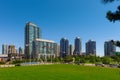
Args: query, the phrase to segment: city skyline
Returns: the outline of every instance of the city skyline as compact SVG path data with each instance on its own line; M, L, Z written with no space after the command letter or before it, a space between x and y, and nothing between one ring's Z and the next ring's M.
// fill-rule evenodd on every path
M105 18L106 12L110 9L114 11L119 3L115 2L111 4L105 5L100 2L100 0L92 0L94 1L88 0L56 0L30 0L32 1L26 0L27 1L22 0L18 1L14 0L1 0L0 3L0 11L1 9L0 18L1 16L0 21L1 26L0 28L1 32L0 33L0 53L2 53L2 44L13 44L17 46L17 48L21 47L24 48L24 31L25 25L27 21L30 21L38 25L42 30L42 38L47 39L53 40L57 42L59 45L61 37L66 37L69 41L70 44L74 45L74 38L76 37L80 37L82 40L82 52L85 52L85 43L90 39L96 41L97 55L103 56L104 54L104 42L112 39L116 40L120 40L119 35L120 35L119 31L120 27L120 22L112 23L111 23Z

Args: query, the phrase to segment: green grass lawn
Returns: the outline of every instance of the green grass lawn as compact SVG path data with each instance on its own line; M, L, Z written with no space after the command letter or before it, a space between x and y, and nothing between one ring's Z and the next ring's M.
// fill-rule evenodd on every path
M0 80L120 80L120 69L116 68L111 68L95 67L82 66L76 65L70 65L60 64L58 65L48 65L32 66L24 66L9 68L0 68Z

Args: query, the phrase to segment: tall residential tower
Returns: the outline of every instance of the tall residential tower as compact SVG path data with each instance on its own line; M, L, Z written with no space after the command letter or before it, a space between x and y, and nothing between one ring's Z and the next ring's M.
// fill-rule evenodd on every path
M34 53L33 52L33 41L36 40L36 39L41 37L40 33L41 35L41 32L39 28L36 24L29 22L27 24L26 22L25 31L25 58L28 59L33 58Z
M104 44L104 52L105 56L111 56L115 55L116 49L115 45L112 45L114 44L110 41L106 41Z
M80 55L82 51L81 41L80 37L76 37L75 42L75 46L74 55Z
M2 54L8 54L8 45L3 44L2 47Z
M96 42L91 40L89 40L86 44L86 54L89 55L96 55Z
M69 43L68 39L64 38L63 37L60 41L60 57L64 57L68 55L69 55Z

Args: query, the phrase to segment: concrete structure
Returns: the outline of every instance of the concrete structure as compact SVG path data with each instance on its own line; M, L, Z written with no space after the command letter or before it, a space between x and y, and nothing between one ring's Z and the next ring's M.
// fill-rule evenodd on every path
M15 59L17 55L17 51L16 50L15 45L9 45L8 48L8 59L10 60Z
M18 52L19 50L19 54L24 54L24 49L20 47L19 46Z
M76 37L75 40L74 46L75 45L74 55L81 55L82 51L82 46L80 37Z
M4 44L2 46L2 54L8 54L8 45Z
M107 56L111 56L115 55L116 50L116 46L114 45L113 44L111 41L106 41L104 44L104 55Z
M56 57L59 57L60 55L60 45L57 44L57 52Z
M8 48L8 54L15 54L16 52L16 50L15 45L9 45Z
M41 38L41 32L39 28L36 24L29 22L28 22L25 27L25 58L28 59L29 59L33 58L34 53L33 52L33 41L37 39L37 38Z
M73 55L74 49L73 45L71 43L69 46L69 54L72 55Z
M34 41L33 50L34 53L33 58L36 59L36 58L39 59L44 58L46 60L48 58L54 57L54 59L57 53L57 45L54 41L50 40L41 39L37 39Z
M3 62L7 61L8 57L8 55L6 54L0 54L0 62Z
M64 38L63 37L60 41L60 57L64 57L68 55L69 55L69 43L68 39Z
M86 54L89 55L96 55L96 42L91 40L89 40L86 44Z

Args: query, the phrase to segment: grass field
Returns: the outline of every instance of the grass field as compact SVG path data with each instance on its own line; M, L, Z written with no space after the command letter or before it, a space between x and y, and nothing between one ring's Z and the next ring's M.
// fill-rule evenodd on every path
M60 64L58 65L48 65L32 66L24 66L8 68L0 68L0 80L120 80L120 69L116 68L110 68L94 67L83 66L75 65L70 65Z

